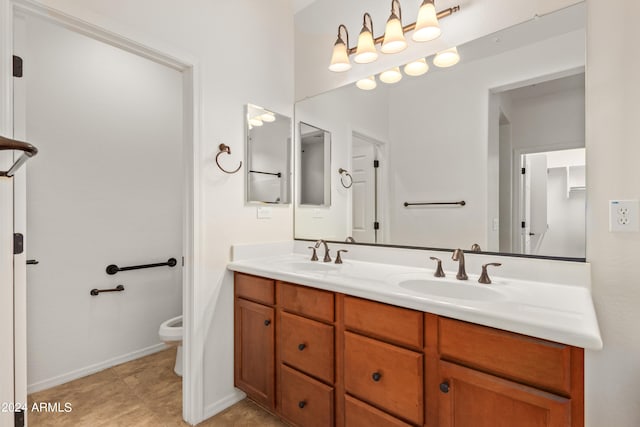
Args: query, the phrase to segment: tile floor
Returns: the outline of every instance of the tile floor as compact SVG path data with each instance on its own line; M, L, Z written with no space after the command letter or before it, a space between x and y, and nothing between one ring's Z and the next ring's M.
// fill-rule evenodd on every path
M70 403L72 408L71 412L29 412L28 417L29 425L33 427L120 427L146 426L159 427L189 426L182 419L182 380L172 372L175 359L175 347L149 356L119 365L80 379L49 389L29 395L28 405L30 409L35 401L38 405L43 402L58 403L63 410L65 403ZM244 426L249 427L282 427L286 425L249 400L245 400L198 425L202 427Z

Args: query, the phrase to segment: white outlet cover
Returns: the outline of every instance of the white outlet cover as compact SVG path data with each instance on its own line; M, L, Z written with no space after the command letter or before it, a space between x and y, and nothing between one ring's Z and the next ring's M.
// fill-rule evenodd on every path
M609 228L610 232L636 232L640 231L640 204L639 200L611 200L609 203Z
M258 207L257 210L257 218L260 219L268 219L272 218L272 208L270 207Z

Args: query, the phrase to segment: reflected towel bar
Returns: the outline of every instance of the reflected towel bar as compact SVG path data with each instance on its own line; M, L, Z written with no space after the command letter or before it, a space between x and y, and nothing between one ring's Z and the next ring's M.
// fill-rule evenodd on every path
M404 202L404 207L415 206L421 206L438 205L442 206L449 205L457 205L464 206L467 204L466 203L463 199L462 201L456 202L418 202L412 203L408 202Z
M0 176L12 177L19 168L30 158L35 156L38 152L37 148L34 146L25 142L18 141L0 136L0 150L16 150L23 151L23 153L7 171L0 171Z
M106 267L106 274L113 275L121 271L125 271L141 269L165 266L173 267L177 265L177 261L175 258L171 258L166 262L141 265L125 267L119 267L116 265L112 264Z
M123 285L119 285L115 288L109 289L101 289L103 290L97 289L93 289L90 291L90 295L95 296L99 295L100 293L115 292L120 292L125 290L124 286Z
M279 179L282 175L280 172L276 173L265 172L252 170L249 170L250 173L262 174L269 175L273 175L278 177Z

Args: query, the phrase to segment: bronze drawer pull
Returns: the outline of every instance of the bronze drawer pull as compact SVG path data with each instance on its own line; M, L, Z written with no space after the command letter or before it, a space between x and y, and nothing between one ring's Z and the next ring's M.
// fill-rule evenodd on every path
M306 405L306 401L301 401L298 403L298 407L301 409L303 409Z
M449 384L446 382L444 382L439 385L440 391L444 393L448 393L449 391Z
M381 378L382 375L378 372L374 372L372 375L372 378L374 382L379 382Z
M298 349L299 351L303 351L306 347L306 344L302 343L298 345Z
M271 320L268 319L264 321L264 325L267 326L269 326L271 324Z

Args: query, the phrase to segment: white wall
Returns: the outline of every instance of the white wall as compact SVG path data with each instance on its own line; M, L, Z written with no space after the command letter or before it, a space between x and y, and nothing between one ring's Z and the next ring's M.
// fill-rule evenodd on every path
M290 0L213 2L201 0L186 3L167 0L139 0L134 2L122 0L44 0L41 2L85 21L163 51L193 60L198 67L197 82L201 90L196 96L202 106L199 133L203 142L201 157L196 159L196 170L201 170L203 204L195 214L205 219L200 257L196 267L202 275L192 296L197 322L193 325L195 333L205 339L204 353L196 355L201 362L196 365L193 377L203 381L205 414L209 416L229 405L238 397L233 386L233 298L232 275L226 269L232 243L285 240L292 238L292 208L273 209L273 218L265 220L256 219L256 208L244 205L244 174L227 175L218 170L214 161L220 143L230 144L235 160L244 159L244 121L243 106L248 103L267 105L275 111L291 117L293 112L293 12Z
M331 206L318 208L296 205L295 236L299 238L338 240L343 240L351 234L351 190L343 187L340 182L339 168L351 170L351 141L354 130L382 142L388 141L388 101L386 88L381 85L374 91L362 91L353 85L296 103L296 133L299 132L298 122L303 122L330 132L331 136L331 165L330 169L331 189ZM299 159L299 142L297 142L296 155L296 164L300 164Z
M104 268L111 263L123 266L165 261L171 257L182 259L182 75L175 70L71 31L36 17L26 17L24 47L26 93L15 97L26 96L26 138L39 148L38 160L29 163L27 178L28 257L38 259L40 264L29 267L27 276L28 348L28 380L30 392L47 388L123 359L163 348L157 333L161 322L182 313L182 267L168 267L107 275ZM120 284L125 286L125 292L90 296L91 288L108 289Z
M497 206L489 217L487 195L494 195L492 202L497 203L498 177L495 172L489 189L486 178L489 171L498 171L497 150L489 151L489 109L490 89L540 76L574 68L584 64L584 31L576 31L487 58L465 63L412 80L408 78L390 91L390 127L391 213L391 242L417 246L470 248L473 243L478 243L485 249L489 241L489 226L497 212ZM455 201L466 200L465 207L430 208L403 208L403 202ZM512 120L514 147L516 143L516 119ZM499 236L494 232L494 245Z
M615 0L604 2L588 0L586 99L587 199L587 258L592 264L593 293L605 348L599 352L587 352L586 365L586 401L587 427L616 426L632 427L640 425L640 377L638 373L640 357L640 336L638 332L640 299L638 257L640 253L640 233L622 234L608 232L608 203L610 199L640 198L640 169L637 162L640 157L640 128L637 121L640 116L640 52L637 48L640 32L636 19L640 14L640 3L632 0Z

